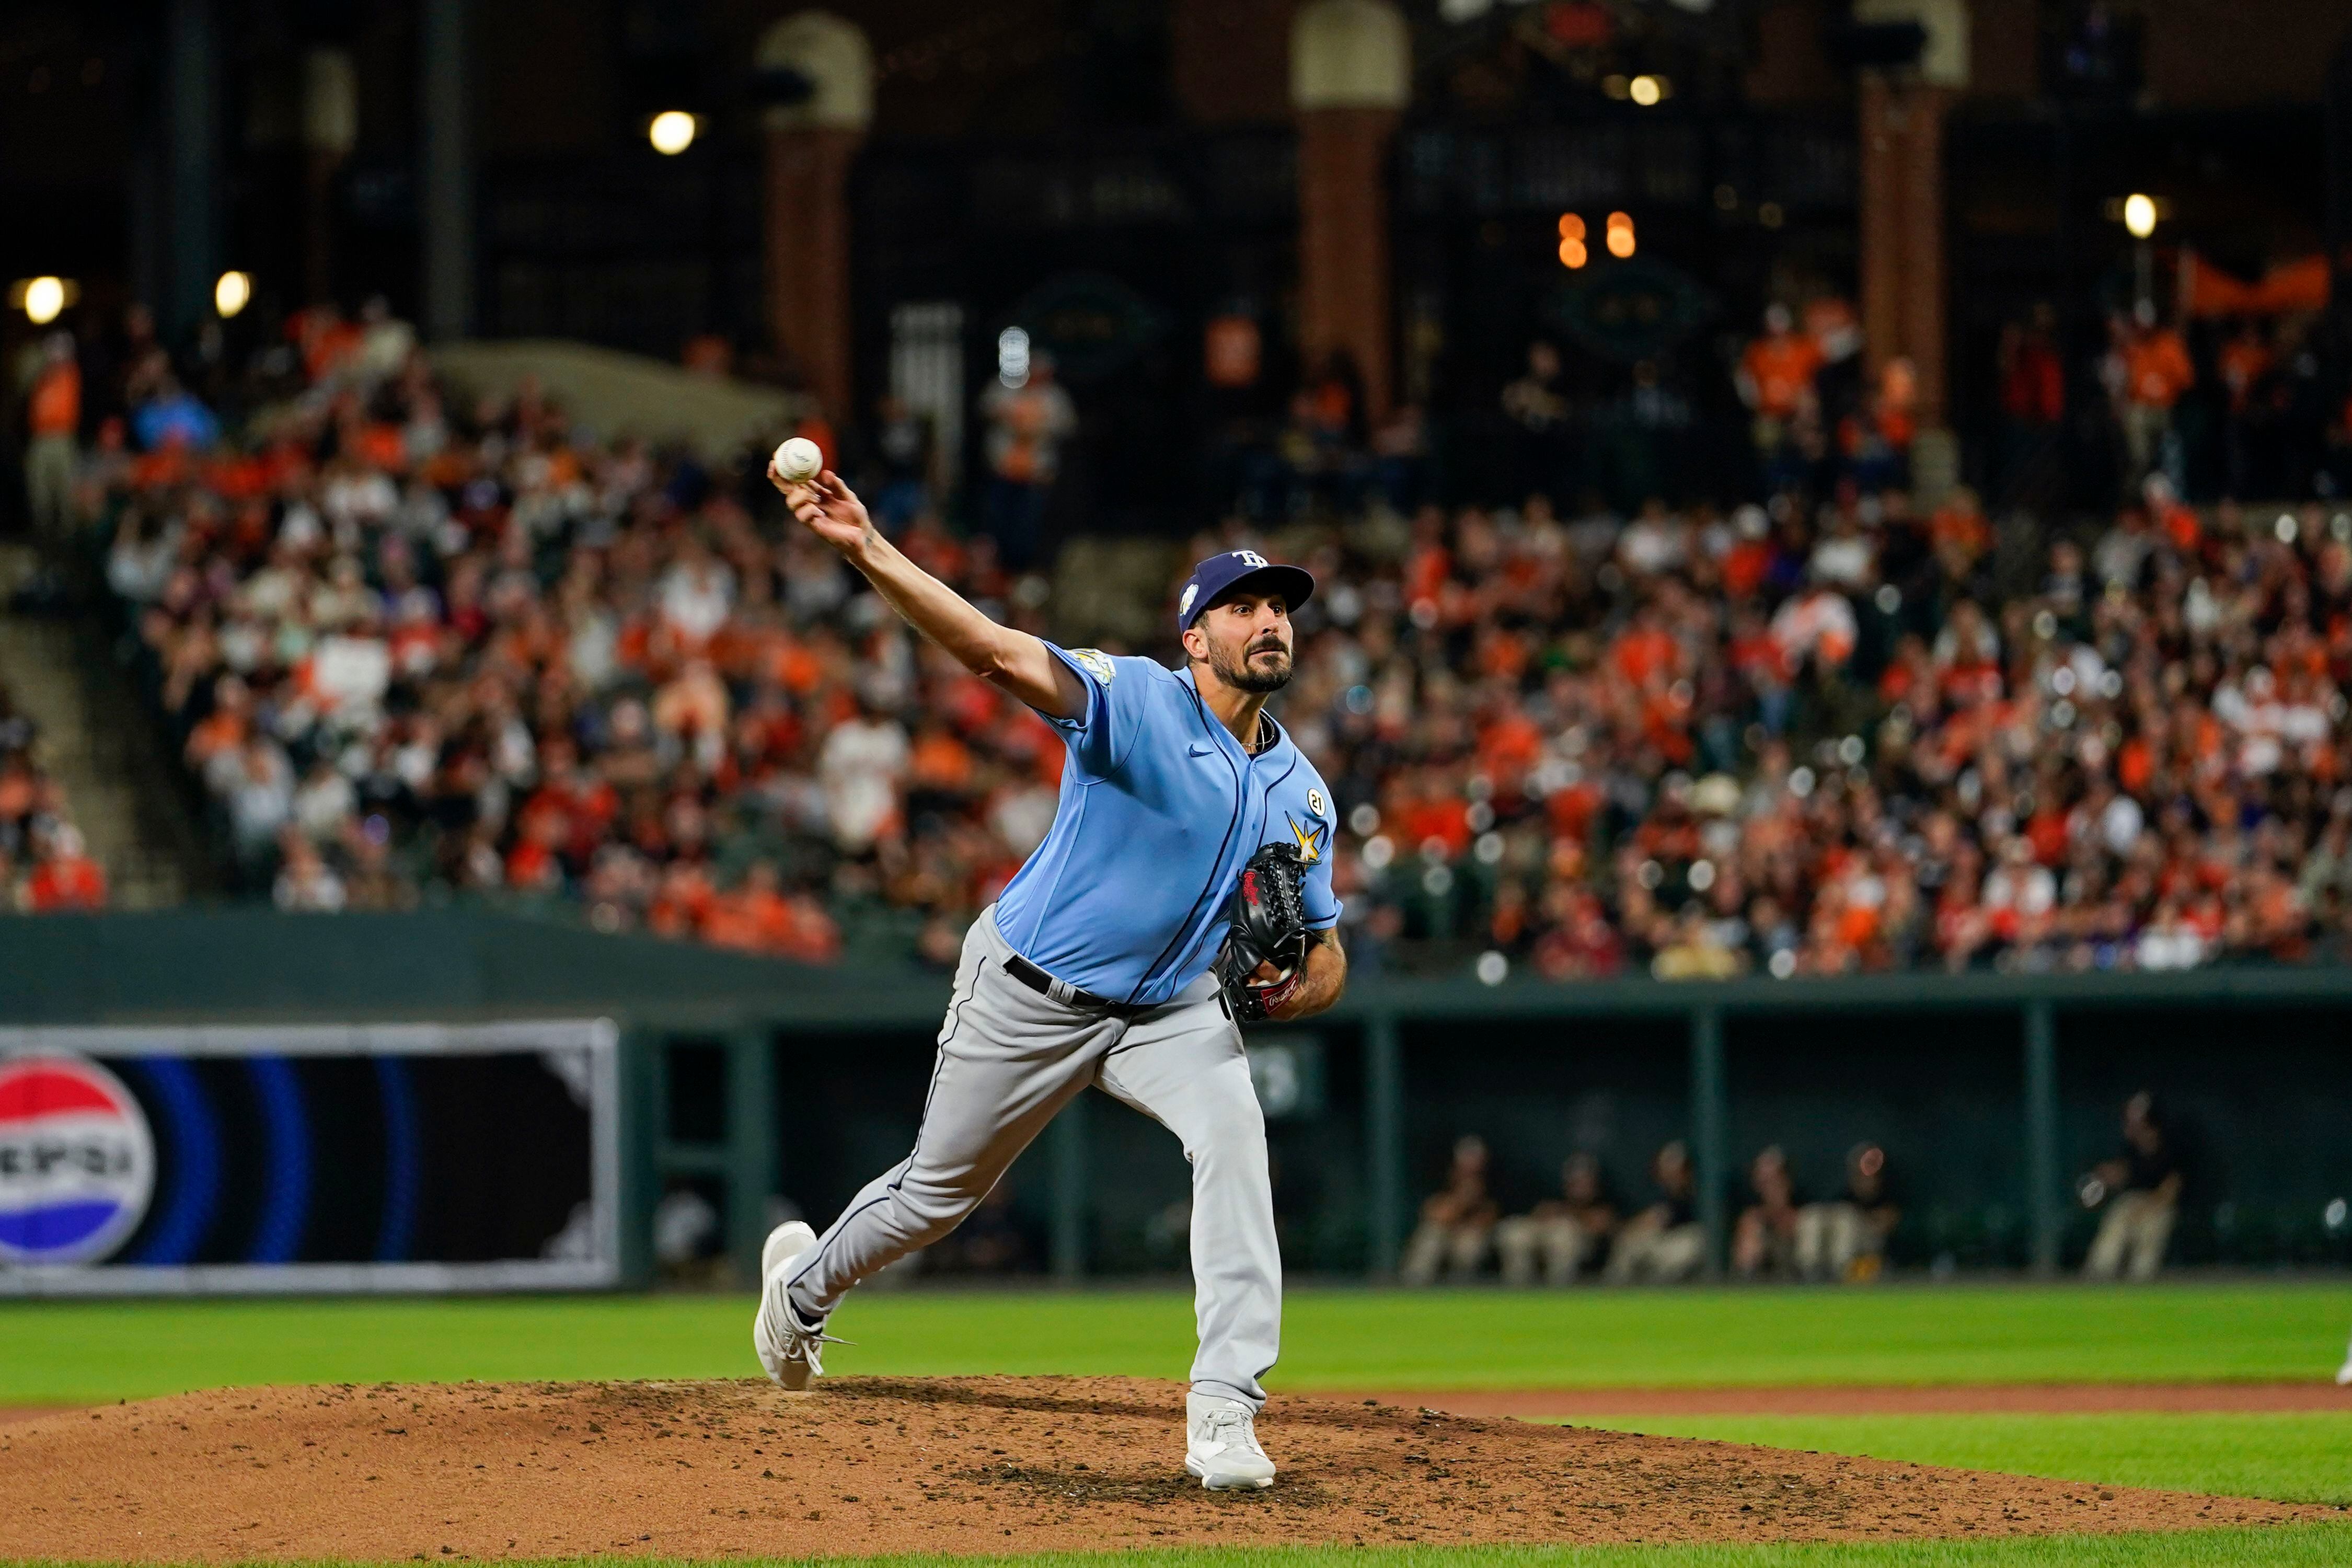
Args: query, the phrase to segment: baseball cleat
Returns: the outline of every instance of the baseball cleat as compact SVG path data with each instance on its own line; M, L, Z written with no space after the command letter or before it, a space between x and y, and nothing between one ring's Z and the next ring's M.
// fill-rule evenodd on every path
M800 1219L782 1223L773 1227L763 1243L760 1273L763 1282L778 1268L814 1245L816 1237L813 1227Z
M2347 1359L2336 1373L2335 1382L2339 1386L2352 1386L2352 1352L2347 1352Z
M762 1367L771 1379L788 1391L804 1391L813 1378L822 1375L821 1345L826 1342L843 1342L823 1333L823 1323L806 1323L790 1302L788 1289L793 1264L815 1244L815 1233L806 1223L793 1221L776 1226L763 1245L761 1260L762 1289L753 1325L753 1347Z
M1224 1397L1187 1393L1188 1450L1184 1468L1208 1489L1255 1489L1270 1488L1274 1481L1276 1468L1257 1441L1254 1429L1254 1411L1247 1403Z

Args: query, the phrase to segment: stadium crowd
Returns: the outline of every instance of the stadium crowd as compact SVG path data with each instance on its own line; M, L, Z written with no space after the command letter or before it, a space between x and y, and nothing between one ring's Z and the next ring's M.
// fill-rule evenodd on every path
M1355 512L1226 522L1182 555L1255 542L1303 561L1325 587L1298 615L1298 675L1279 710L1339 795L1338 878L1359 963L1475 960L1485 977L1823 973L1908 966L2178 967L2224 958L2301 959L2341 944L2352 878L2352 799L2339 689L2352 670L2352 511L2192 510L2156 462L2109 526L2081 536L1996 527L1966 489L1918 508L1870 444L1789 469L1762 504L1556 510L1541 489L1515 506L1391 509L1374 485ZM314 309L289 321L274 385L230 442L151 340L121 353L122 418L108 420L75 479L167 716L249 888L298 910L401 906L459 892L578 902L592 921L822 962L851 946L951 959L962 924L993 896L1051 822L1061 751L1045 725L911 637L824 547L791 527L758 475L578 431L544 398L454 408L401 322ZM919 495L892 509L908 552L1001 616L1045 631L1046 579L1008 573L991 537L953 534Z
M1934 964L2179 967L2225 955L2295 959L2340 938L2352 796L2346 795L2340 684L2352 645L2352 515L2313 506L2254 520L2227 507L2200 517L2158 478L2095 541L2052 541L2024 587L2000 592L1993 529L1965 489L1923 517L1896 491L1836 493L1814 510L1785 491L1769 506L1559 521L1538 500L1517 513L1424 514L1393 573L1350 572L1307 647L1291 721L1322 749L1360 842L1349 883L1375 892L1360 917L1371 936L1459 934L1560 979L1646 966L1668 979L1758 969L1780 975Z
M19 708L5 687L0 685L0 905L36 914L103 908L109 893L104 871L89 854L58 781L39 763L37 726Z

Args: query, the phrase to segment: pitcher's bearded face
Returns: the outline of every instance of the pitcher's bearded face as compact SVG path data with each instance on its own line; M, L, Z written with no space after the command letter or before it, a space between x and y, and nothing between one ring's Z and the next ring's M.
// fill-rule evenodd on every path
M1279 595L1242 595L1215 604L1201 614L1192 629L1204 645L1198 654L1222 682L1235 689L1261 695L1278 691L1293 676L1292 632L1286 606Z

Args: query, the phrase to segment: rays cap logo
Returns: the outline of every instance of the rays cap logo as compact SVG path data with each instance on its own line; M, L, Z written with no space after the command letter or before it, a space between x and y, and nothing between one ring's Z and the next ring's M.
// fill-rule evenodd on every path
M157 1172L153 1142L147 1119L133 1096L114 1075L89 1059L67 1057L36 1057L0 1061L0 1266L80 1265L105 1258L133 1232L146 1212Z
M1179 596L1179 632L1189 629L1200 615L1246 582L1253 591L1277 594L1284 598L1286 611L1294 612L1313 595L1316 584L1311 574L1298 566L1271 563L1256 551L1240 550L1217 553L1198 563Z

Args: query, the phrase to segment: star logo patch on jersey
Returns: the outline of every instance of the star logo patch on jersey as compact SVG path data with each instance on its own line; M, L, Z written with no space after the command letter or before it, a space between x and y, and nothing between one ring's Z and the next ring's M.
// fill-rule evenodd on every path
M1069 649L1070 657L1087 671L1101 682L1108 684L1115 679L1116 668L1111 658L1101 651L1091 648Z
M1311 818L1304 827L1286 811L1286 822L1297 844L1301 861L1311 865L1319 861L1330 831L1328 825Z

